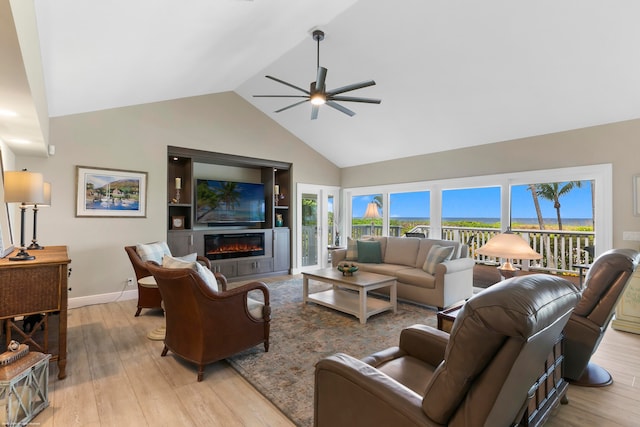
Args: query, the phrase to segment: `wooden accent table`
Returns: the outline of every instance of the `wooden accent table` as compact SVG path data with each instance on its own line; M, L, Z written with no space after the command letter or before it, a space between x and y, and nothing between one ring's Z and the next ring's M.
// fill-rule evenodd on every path
M67 326L68 264L72 261L68 258L66 246L49 246L39 250L30 250L30 254L36 256L35 260L23 261L11 261L7 257L0 260L0 324L5 323L6 346L10 341L13 334L17 335L20 342L29 345L31 349L45 353L51 353L49 347L49 317L55 313L59 313L57 353L53 354L51 360L57 360L58 368L58 379L66 378ZM42 315L29 333L23 331L15 322L16 317L25 316ZM36 342L34 335L42 327L44 331L43 342Z
M437 313L437 328L442 331L449 333L451 332L455 319L462 309L463 305L457 305L459 306L454 306L445 310L439 311Z
M386 311L397 312L397 288L396 277L368 272L358 272L351 276L344 276L337 269L328 268L303 273L303 303L313 302L357 317L361 324L365 324L369 316ZM333 284L333 289L309 294L309 279ZM366 292L384 287L390 287L390 301L368 297Z

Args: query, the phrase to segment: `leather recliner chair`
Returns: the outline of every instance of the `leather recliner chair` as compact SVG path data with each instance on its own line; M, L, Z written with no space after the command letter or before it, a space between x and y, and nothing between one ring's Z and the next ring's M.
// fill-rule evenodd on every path
M465 305L455 321L450 335L426 325L415 325L402 331L399 345L359 360L344 354L336 354L317 362L315 376L315 426L359 426L386 425L398 427L409 426L507 426L517 424L525 411L530 391L579 299L579 292L572 283L556 276L536 274L507 279L472 297Z
M640 262L640 252L630 249L612 249L599 256L588 271L581 299L574 310L564 331L564 376L572 384L583 386L606 386L613 382L611 375L603 368L589 361L591 356L597 349L614 314L616 306L622 296L631 277Z

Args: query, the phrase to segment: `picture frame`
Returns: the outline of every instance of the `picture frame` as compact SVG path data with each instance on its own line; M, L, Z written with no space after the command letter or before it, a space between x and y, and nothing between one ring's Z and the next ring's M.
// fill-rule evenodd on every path
M147 192L147 172L82 166L76 166L76 217L113 217L146 218Z
M8 203L4 202L4 169L2 161L2 153L0 149L0 258L3 258L10 254L14 251L14 246L11 223Z
M171 229L174 230L181 230L185 229L185 217L183 216L171 216Z
M637 174L633 176L633 214L636 216L640 216L640 174Z

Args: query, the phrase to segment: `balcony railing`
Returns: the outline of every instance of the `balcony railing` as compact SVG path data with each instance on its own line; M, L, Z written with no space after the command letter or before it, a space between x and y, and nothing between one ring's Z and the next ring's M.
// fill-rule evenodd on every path
M577 264L590 264L593 260L587 249L593 245L595 232L547 230L521 230L515 229L511 232L522 236L534 250L542 255L542 260L512 260L513 264L524 270L533 270L563 273L578 273ZM499 265L501 260L493 257L482 256L474 251L482 246L493 236L500 233L500 229L490 228L443 226L442 235L434 238L456 241L466 244L471 240L469 245L471 255L477 263ZM369 225L352 225L352 238L359 238L366 235L382 235L382 227ZM411 232L421 232L430 238L430 225L418 225L413 228ZM401 234L401 226L391 226L389 235L399 237Z

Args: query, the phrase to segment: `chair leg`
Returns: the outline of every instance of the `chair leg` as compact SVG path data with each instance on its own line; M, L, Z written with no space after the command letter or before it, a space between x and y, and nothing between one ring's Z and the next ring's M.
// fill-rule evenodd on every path
M267 339L264 343L265 352L268 352L269 350L269 339Z
M138 317L141 311L142 307L138 306L137 309L137 310L134 317Z
M168 351L168 347L165 345L161 354L161 357L167 356L166 355Z
M199 382L201 382L203 379L204 369L204 365L198 365L197 380Z

